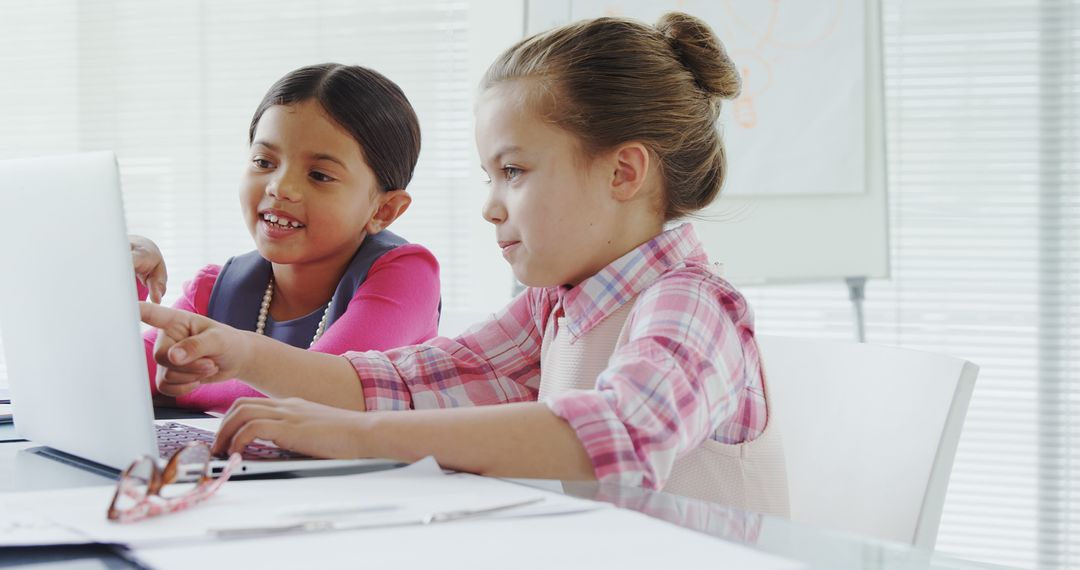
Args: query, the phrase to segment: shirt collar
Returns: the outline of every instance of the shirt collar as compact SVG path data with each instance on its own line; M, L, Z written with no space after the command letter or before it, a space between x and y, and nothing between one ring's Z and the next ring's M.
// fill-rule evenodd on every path
M689 260L707 263L707 257L692 225L685 223L677 227L667 230L617 259L575 287L561 287L558 292L565 317L564 325L574 338L578 338L649 286L676 264Z

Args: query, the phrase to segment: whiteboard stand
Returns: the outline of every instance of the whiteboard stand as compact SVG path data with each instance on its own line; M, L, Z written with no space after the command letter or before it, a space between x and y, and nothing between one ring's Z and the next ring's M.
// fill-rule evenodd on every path
M865 297L865 287L867 278L863 276L845 278L845 282L848 288L849 296L853 306L856 335L856 341L862 343L866 343L865 324L863 309L863 301Z

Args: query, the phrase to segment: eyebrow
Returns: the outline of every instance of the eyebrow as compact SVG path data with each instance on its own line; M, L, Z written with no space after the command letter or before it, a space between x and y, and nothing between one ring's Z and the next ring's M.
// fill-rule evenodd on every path
M501 162L503 156L510 153L514 152L518 152L522 150L521 146L514 145L509 145L501 148L495 155L495 162Z
M313 158L317 160L324 160L333 162L339 165L344 169L348 170L348 168L344 162L331 155L322 153L314 154Z
M316 153L311 155L312 158L316 160L324 160L336 163L344 169L348 170L348 168L343 161L330 154L322 153ZM259 145L265 147L274 152L278 152L281 150L277 146L264 140L254 140L251 146Z

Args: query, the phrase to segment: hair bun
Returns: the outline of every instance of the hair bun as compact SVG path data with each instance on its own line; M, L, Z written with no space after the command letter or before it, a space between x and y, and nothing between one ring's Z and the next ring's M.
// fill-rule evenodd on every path
M671 12L662 16L656 25L656 29L664 36L682 65L692 73L698 85L706 92L713 96L728 99L736 98L741 90L741 79L737 69L718 38L709 26L700 19L681 12Z

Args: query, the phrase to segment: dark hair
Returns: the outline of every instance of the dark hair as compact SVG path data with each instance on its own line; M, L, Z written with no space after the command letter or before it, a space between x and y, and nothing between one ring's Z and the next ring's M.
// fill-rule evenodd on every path
M271 106L292 104L312 100L317 101L331 118L352 135L359 144L366 160L374 172L383 190L404 189L410 182L418 159L421 143L419 123L414 110L401 89L382 74L368 68L331 63L302 67L287 74L272 85L257 108L251 121L249 132L249 145L253 140L257 126L264 112Z
M664 220L679 218L709 205L720 192L726 170L725 152L717 125L721 100L738 96L741 84L738 72L715 33L701 20L683 13L667 13L654 27L627 18L601 18L575 23L529 37L504 52L489 68L481 85L484 89L509 80L526 79L536 84L533 100L545 118L576 136L590 156L628 141L642 142L657 157L664 180Z

